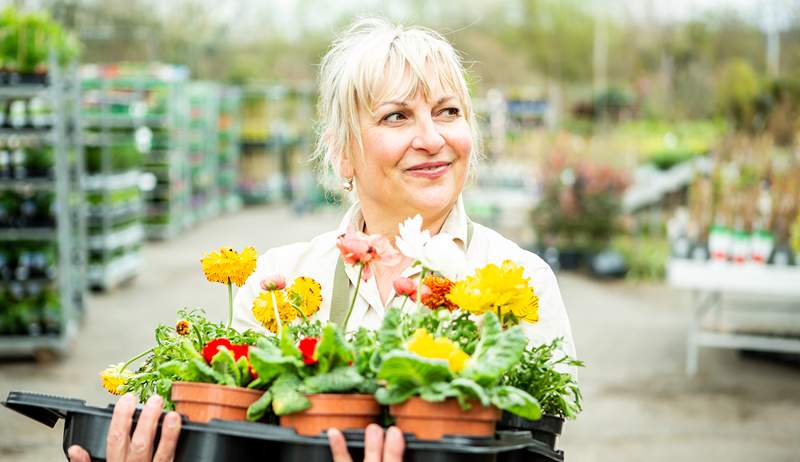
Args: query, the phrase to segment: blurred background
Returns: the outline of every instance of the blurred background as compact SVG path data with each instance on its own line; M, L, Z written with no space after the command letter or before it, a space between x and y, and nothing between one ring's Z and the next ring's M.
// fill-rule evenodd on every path
M556 271L570 317L579 356L588 366L579 373L586 406L577 420L567 423L559 444L570 461L695 460L800 461L800 7L796 0L603 0L484 0L440 1L198 0L20 0L0 3L0 399L15 389L80 398L101 406L113 401L100 388L97 372L146 348L158 323L173 323L176 309L199 306L224 318L225 294L204 281L198 262L203 253L223 245L255 245L258 251L312 237L337 225L345 207L336 180L319 177L308 156L313 146L317 65L333 36L358 15L377 14L399 22L429 26L443 33L462 53L485 141L485 158L464 195L469 215L543 257ZM60 434L4 409L0 413L0 461L63 460Z

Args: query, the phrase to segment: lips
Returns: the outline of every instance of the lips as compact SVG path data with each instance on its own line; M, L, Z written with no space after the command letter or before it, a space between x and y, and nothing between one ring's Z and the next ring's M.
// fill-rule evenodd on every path
M418 164L407 169L407 171L418 171L433 170L437 169L441 167L448 166L452 163L448 162L428 162L426 163Z
M449 171L452 164L451 162L427 162L425 163L417 164L405 170L406 174L412 177L429 180L436 180L444 176Z

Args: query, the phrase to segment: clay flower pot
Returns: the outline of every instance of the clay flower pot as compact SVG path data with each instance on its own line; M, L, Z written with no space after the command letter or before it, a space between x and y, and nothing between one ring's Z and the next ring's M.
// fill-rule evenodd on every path
M256 401L263 395L263 391L207 383L191 382L173 382L171 392L171 398L175 403L175 410L192 421L205 423L213 419L236 420L245 421L248 407Z
M501 410L493 406L483 406L474 401L470 410L464 411L455 399L448 399L442 402L427 402L418 397L413 397L404 403L390 406L390 414L395 418L397 427L405 433L414 433L418 439L434 440L439 439L446 435L452 435L472 437L492 437L495 432L496 422L501 418Z
M371 423L378 423L381 413L381 408L372 395L362 394L331 394L312 394L306 396L311 402L311 407L304 411L280 417L280 426L293 428L299 435L315 436L330 428L345 429L362 429Z

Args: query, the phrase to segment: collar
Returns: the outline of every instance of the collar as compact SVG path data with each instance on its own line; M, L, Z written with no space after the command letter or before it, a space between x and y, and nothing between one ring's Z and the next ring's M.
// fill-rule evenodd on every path
M447 217L440 231L451 235L463 250L467 239L468 218L464 208L463 199L460 194L457 200ZM364 228L364 220L360 204L357 200L351 206L346 213L337 229L337 235L344 234L350 225L356 229L360 230Z

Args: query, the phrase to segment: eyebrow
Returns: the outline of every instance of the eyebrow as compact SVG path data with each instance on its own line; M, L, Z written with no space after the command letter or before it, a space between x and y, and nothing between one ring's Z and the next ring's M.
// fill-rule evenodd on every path
M380 103L377 107L379 108L386 105L396 105L404 108L408 106L405 101L397 101L393 100L391 101L387 101ZM450 100L456 98L451 95L449 96L445 96L439 99L433 106L437 106L442 104Z

